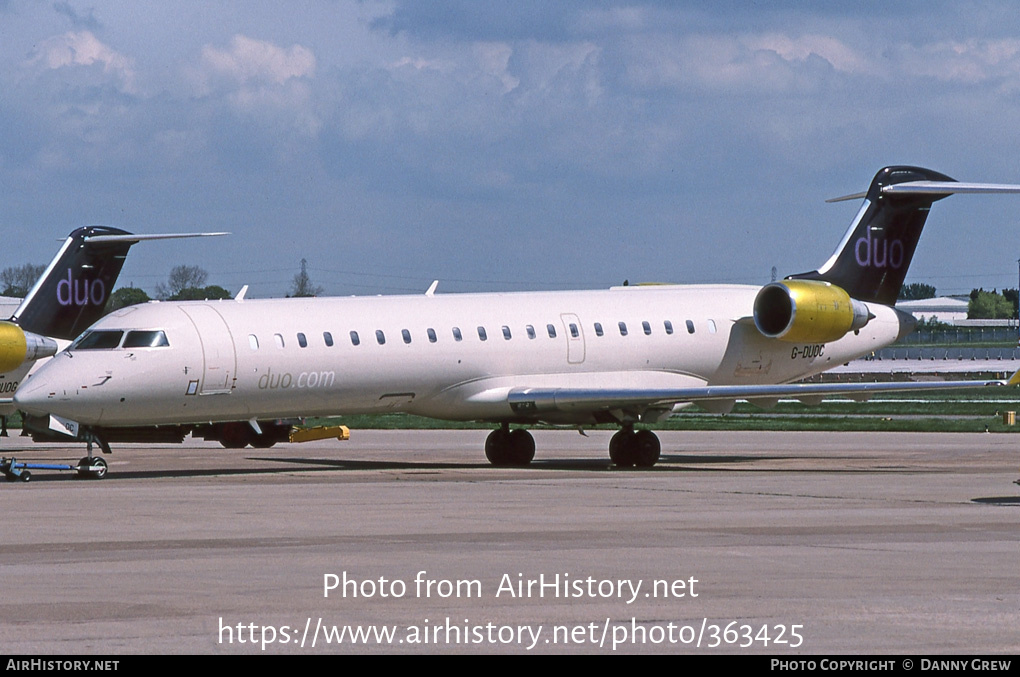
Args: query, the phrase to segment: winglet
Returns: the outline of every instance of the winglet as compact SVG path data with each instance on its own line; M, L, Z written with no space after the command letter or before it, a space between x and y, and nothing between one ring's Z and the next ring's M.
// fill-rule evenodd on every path
M239 302L243 302L249 287L247 284L242 286L242 287L235 297L234 301L235 300Z
M439 280L434 280L425 293L426 297L432 297L434 295L439 283Z
M1010 378L1006 383L1006 385L1012 386L1016 385L1020 385L1020 369L1018 369Z

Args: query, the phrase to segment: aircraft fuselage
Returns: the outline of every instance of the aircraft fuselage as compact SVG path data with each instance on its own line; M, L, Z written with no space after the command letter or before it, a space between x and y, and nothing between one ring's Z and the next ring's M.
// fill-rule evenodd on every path
M92 332L126 332L86 350L71 346L19 389L18 403L30 413L53 413L87 425L114 426L174 424L399 411L452 420L594 422L592 411L534 415L512 410L506 398L512 388L673 388L709 385L777 384L802 379L890 344L912 327L912 320L892 308L870 303L874 318L863 328L832 342L804 345L764 337L749 319L759 287L730 285L616 287L611 290L155 303L123 309L94 324ZM164 332L166 345L138 346L156 332Z

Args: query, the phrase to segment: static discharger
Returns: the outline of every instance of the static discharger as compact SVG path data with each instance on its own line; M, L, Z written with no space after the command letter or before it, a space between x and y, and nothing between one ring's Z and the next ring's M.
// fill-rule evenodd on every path
M347 426L341 425L339 426L324 426L309 428L293 428L289 436L289 441L293 443L298 442L304 442L328 439L334 438L340 441L345 441L350 439L350 432Z

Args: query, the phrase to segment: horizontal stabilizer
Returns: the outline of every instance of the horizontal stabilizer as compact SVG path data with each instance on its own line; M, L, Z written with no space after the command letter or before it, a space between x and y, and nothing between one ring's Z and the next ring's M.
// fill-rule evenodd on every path
M131 243L136 243L141 241L152 240L204 237L208 237L229 235L232 233L226 232L207 232L203 233L184 233L150 234L143 235L137 234L109 235L102 235L88 236L85 242L94 243L114 242Z
M1020 193L1020 185L1012 184L999 184L967 183L951 181L913 181L882 186L881 194L910 195L908 194L924 195L977 194L1008 193Z
M952 194L969 194L1020 193L1020 185L1014 184L1001 184L967 183L952 181L913 181L882 186L880 190L881 194L910 195L935 195L946 196ZM862 199L867 198L867 191L825 200L830 203Z

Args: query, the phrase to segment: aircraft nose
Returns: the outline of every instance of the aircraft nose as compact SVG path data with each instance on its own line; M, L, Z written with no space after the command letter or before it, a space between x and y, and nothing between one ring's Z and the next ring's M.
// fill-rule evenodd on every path
M35 375L22 384L15 393L14 400L16 408L31 415L45 415L58 412L53 411L51 406L56 398L56 393L52 391L46 379Z
M69 386L76 375L73 369L56 361L62 358L58 355L54 360L44 365L19 386L13 398L16 408L30 415L39 416L55 415L83 423L96 423L101 415L101 404L88 395L88 391L79 385Z

